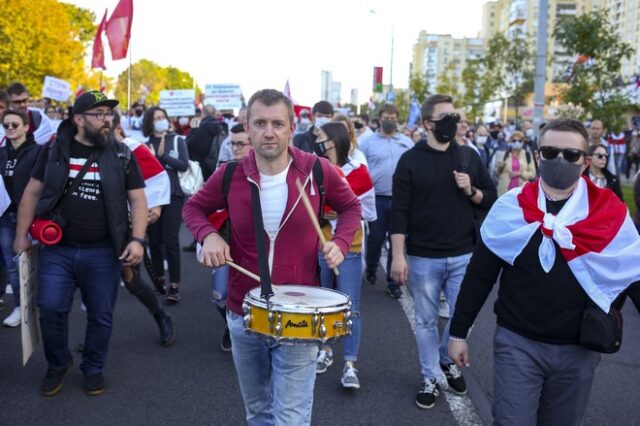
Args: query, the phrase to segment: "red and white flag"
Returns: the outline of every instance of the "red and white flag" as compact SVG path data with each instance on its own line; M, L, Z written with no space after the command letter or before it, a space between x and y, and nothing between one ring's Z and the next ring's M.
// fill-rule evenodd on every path
M550 271L556 259L554 240L558 245L562 255L576 279L587 294L601 309L608 313L612 301L627 287L640 279L640 237L625 206L611 190L598 188L589 180L582 177L572 195L556 216L546 212L546 199L539 180L511 190L498 199L491 209L481 228L481 237L486 246L501 259L512 265L535 233L540 229L544 236L538 251L541 265L546 272Z
M289 79L287 79L284 89L284 95L290 100L292 100L291 95L290 88Z
M105 32L106 32L113 60L126 58L131 36L131 28L133 16L133 0L120 0L106 24Z
M143 143L131 138L126 138L122 141L129 147L135 157L141 170L145 182L145 186L144 190L149 208L170 204L170 198L171 194L170 181L167 172L149 149Z
M366 165L360 164L353 160L343 166L342 170L352 190L360 200L362 212L362 219L371 222L377 220L374 186Z
M11 203L11 200L4 184L4 179L0 179L0 216L3 215L6 210L7 210Z
M107 20L107 10L105 9L104 15L97 29L96 34L94 39L92 60L91 67L94 68L100 68L106 70L103 44L102 39L102 35L105 29Z

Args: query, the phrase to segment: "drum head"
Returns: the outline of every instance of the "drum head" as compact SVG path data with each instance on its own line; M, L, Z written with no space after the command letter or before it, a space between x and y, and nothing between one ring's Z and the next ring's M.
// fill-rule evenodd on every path
M273 309L285 311L289 310L296 311L307 311L312 312L316 310L320 311L333 310L332 308L342 308L349 302L349 298L344 294L334 290L318 287L294 285L272 285L274 295L270 300ZM265 300L260 297L261 291L261 287L253 288L247 296L257 305L267 306Z

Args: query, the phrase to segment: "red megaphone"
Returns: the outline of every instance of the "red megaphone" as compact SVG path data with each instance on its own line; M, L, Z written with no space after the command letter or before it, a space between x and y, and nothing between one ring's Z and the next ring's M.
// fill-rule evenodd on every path
M57 223L52 220L48 219L36 218L32 224L30 229L30 233L33 238L45 245L55 245L62 239L62 228Z

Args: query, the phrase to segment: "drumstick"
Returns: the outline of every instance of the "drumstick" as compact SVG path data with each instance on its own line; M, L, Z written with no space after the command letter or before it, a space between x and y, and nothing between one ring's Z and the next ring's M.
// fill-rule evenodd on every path
M227 260L226 263L227 264L231 267L251 278L252 278L257 281L260 282L260 277L257 275L238 265L232 262Z
M296 184L300 192L301 197L304 205L308 213L312 223L323 245L327 243L327 241L323 233L319 224L315 213L308 197L299 179L297 179ZM333 267L333 271L336 276L339 276L339 272L337 268Z

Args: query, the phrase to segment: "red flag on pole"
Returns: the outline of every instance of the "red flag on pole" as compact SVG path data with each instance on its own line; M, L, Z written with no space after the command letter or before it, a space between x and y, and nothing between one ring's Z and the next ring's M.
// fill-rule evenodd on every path
M104 51L102 39L102 34L105 29L107 18L107 10L105 9L104 15L98 27L94 40L93 49L93 53L91 65L92 68L100 68L104 70L106 69L104 59Z
M110 47L113 60L126 58L130 39L133 14L133 0L120 0L106 24L106 32Z

